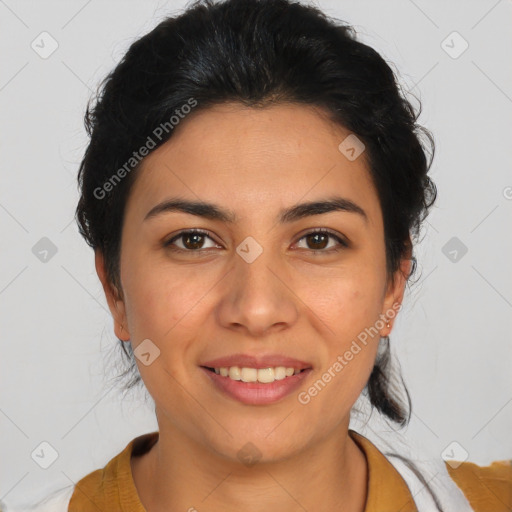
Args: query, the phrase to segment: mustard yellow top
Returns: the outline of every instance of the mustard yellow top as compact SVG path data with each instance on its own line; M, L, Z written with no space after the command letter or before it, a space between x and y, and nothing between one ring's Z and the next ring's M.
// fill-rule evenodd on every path
M123 451L110 460L106 466L87 475L76 484L67 510L85 512L103 510L111 512L146 512L138 496L131 472L130 458L148 452L158 439L159 432L154 432L135 437ZM462 491L475 512L512 512L512 461L499 461L485 467L468 462L463 463L455 469L447 465L447 469L451 477ZM368 465L368 492L365 512L417 512L411 493L405 481L400 474L372 442L353 430L349 430L349 434L365 454Z

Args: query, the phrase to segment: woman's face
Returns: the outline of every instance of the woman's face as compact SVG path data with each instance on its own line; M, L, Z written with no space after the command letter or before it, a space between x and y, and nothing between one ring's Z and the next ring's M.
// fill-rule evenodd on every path
M280 460L347 430L350 411L370 376L380 336L390 332L381 319L403 296L404 280L398 272L393 285L387 283L383 220L376 191L371 180L363 152L357 159L348 142L338 148L349 133L312 108L298 105L279 105L257 110L231 103L192 113L178 125L172 139L146 157L127 203L122 234L120 269L123 298L116 303L105 280L101 254L97 254L97 265L115 321L116 336L132 343L141 377L155 402L160 432L170 430L219 455L233 460L256 447L260 460ZM260 371L259 379L276 379L273 383L246 383L259 374L255 369L280 366L306 370L297 375L283 378L283 369ZM177 208L153 208L174 200L214 205L184 212ZM245 367L238 380L210 371L204 367ZM345 208L300 206L334 200ZM204 230L207 234L179 234L194 229ZM237 370L232 368L230 375L237 379Z

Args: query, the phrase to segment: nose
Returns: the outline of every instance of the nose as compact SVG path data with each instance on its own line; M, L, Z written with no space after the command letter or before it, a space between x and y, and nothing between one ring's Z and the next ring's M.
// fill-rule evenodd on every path
M261 337L275 331L279 331L290 327L297 321L299 309L298 304L299 300L293 292L290 277L284 267L279 264L278 258L269 251L264 250L260 256L250 263L237 255L234 263L234 267L225 280L226 288L221 300L218 313L220 321L224 327L244 331L246 335L254 337Z

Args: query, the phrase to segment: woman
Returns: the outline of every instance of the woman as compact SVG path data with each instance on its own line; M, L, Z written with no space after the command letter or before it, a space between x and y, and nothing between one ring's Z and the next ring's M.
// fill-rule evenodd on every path
M348 427L352 409L363 391L381 415L403 427L410 418L407 390L399 392L389 366L389 337L414 267L413 243L437 193L427 174L434 148L432 136L416 123L418 115L399 91L394 74L379 54L357 40L352 28L324 16L319 10L286 0L229 0L221 2L200 1L175 18L169 18L132 45L125 57L104 82L98 101L85 117L91 140L80 168L81 198L76 212L81 232L95 252L96 267L114 320L114 331L140 377L154 400L159 431L137 437L106 465L58 494L36 510L118 511L169 510L322 511L511 510L512 470L506 461L483 468L469 462L449 465L440 460L433 474L417 462L381 453L373 443Z

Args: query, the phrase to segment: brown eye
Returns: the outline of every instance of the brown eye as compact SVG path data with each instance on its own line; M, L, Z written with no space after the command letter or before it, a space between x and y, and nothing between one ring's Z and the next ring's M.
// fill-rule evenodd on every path
M204 235L195 233L188 234L182 235L183 244L186 249L200 249L204 242Z
M307 239L309 247L315 250L323 249L327 246L330 237L323 233L314 233L306 236L305 238Z
M197 252L201 249L206 249L216 247L215 243L209 235L205 231L197 230L191 230L187 231L183 231L166 242L164 242L164 247L168 247L174 250L189 252ZM211 247L203 247L206 239L212 240L213 244ZM177 241L181 241L181 245L174 243Z
M310 249L314 252L327 252L336 251L349 246L342 238L327 230L316 230L303 236L299 241L306 240L306 249ZM329 239L335 240L336 244L329 246ZM325 248L329 247L329 249Z

